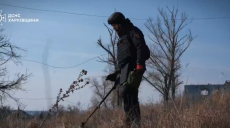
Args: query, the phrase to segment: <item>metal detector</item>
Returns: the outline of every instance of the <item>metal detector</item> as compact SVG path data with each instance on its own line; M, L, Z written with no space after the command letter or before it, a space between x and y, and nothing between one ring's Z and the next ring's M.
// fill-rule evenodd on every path
M96 111L96 110L100 108L100 106L109 95L114 89L116 89L117 84L118 86L119 81L117 78L116 80L113 87L112 88L108 93L102 100L99 104L91 114L87 119L83 122L82 123L80 127L80 128L84 128L85 123L87 122Z

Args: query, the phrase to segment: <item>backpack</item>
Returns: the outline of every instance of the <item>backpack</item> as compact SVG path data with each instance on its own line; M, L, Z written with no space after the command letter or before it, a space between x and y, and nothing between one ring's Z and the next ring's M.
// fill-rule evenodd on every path
M147 44L145 44L145 60L148 60L150 57L150 50Z

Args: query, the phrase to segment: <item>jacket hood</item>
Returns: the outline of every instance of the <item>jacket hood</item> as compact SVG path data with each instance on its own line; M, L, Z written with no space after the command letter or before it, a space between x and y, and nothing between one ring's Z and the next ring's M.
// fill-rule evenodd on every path
M127 34L132 30L134 26L132 22L127 18L124 23L125 24L121 24L121 26L119 30L117 31L116 31L119 37L121 37Z

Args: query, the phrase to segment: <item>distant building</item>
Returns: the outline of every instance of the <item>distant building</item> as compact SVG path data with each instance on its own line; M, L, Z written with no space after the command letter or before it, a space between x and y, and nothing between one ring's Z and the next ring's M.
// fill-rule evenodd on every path
M191 98L193 100L198 100L203 97L211 96L215 90L216 91L230 90L230 81L226 81L225 84L216 84L212 85L214 84L200 85L185 85L184 90L184 94L187 98Z

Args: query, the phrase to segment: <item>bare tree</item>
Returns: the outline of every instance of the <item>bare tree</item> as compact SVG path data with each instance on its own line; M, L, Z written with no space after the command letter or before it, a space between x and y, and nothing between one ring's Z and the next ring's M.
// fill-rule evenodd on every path
M4 35L1 33L5 30L1 29L0 30L0 96L1 104L5 98L8 97L9 97L18 102L17 99L16 99L10 95L10 92L14 90L23 90L22 85L23 84L27 81L28 76L32 75L31 74L27 75L28 74L19 74L21 73L16 74L17 78L14 80L9 80L7 77L8 74L7 69L8 68L4 67L7 63L8 62L13 61L15 65L21 64L20 60L22 56L18 53L21 51L26 51L23 49L10 43L9 39Z
M94 91L95 95L92 99L93 104L96 105L104 98L109 90L110 89L108 85L109 85L112 83L108 81L104 81L106 80L102 77L101 79L102 83L98 82L100 81L95 78L91 78L90 82L93 88L94 86L95 90ZM109 96L103 103L105 108L108 108L109 106L110 103L111 105L111 99L110 101Z
M110 69L106 72L111 73L112 73L116 71L117 69L117 57L116 59L117 52L117 48L116 43L118 40L119 39L117 35L114 30L110 28L105 24L104 24L108 31L110 36L110 42L108 44L104 44L102 43L102 39L100 38L97 43L98 43L98 44L102 49L106 51L108 55L106 56L108 57L99 57L100 60L98 61L101 62L106 63L109 68L107 69ZM119 86L118 85L115 92L114 90L112 101L110 102L114 103L116 99L116 102L117 106L121 106L122 105L121 94ZM113 85L112 83L111 85Z
M188 21L188 16L184 13L181 14L180 19L178 19L178 9L174 9L170 10L167 6L168 13L162 9L158 9L160 15L155 23L150 17L145 25L147 29L148 29L152 36L148 36L153 43L151 49L151 58L147 62L147 66L152 69L149 74L154 82L155 87L157 88L159 92L163 94L165 101L168 101L170 94L174 100L175 96L176 90L179 85L184 82L179 79L181 75L179 71L181 68L181 57L186 50L187 50L194 38L192 35L190 29L187 34L181 35L182 30L193 21ZM170 92L171 89L171 94Z

